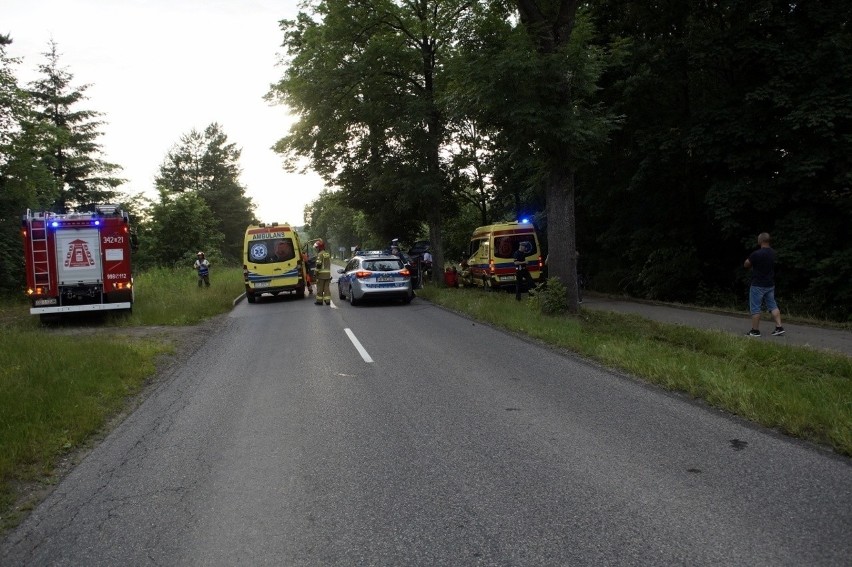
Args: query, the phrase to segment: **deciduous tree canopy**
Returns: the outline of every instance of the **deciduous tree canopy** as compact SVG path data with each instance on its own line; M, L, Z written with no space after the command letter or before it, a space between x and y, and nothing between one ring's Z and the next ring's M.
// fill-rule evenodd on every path
M806 4L786 1L645 4L606 0L590 3L517 1L466 3L451 27L453 41L439 45L433 102L441 119L440 156L443 210L473 225L532 212L546 230L552 272L567 282L568 296L574 296L576 250L586 279L596 289L658 299L730 304L742 302L749 280L741 265L759 232L770 231L779 254L778 294L804 311L845 319L852 317L852 270L849 220L852 216L852 96L852 44L846 7L837 0ZM337 21L355 22L349 33L330 25L332 12L319 10L290 25L285 43L296 63L279 87L303 119L278 148L322 163L339 165L345 173L328 178L347 195L347 203L368 215L377 178L395 185L398 195L419 206L419 178L391 165L398 164L376 139L395 150L406 145L392 142L428 123L398 104L406 83L391 82L404 59L376 48L374 33L389 42L393 33L376 34L387 21L374 19L381 10L353 11ZM300 105L305 93L293 87L298 78L344 96L324 98L322 112ZM317 159L332 138L339 149L363 148L357 160ZM428 161L405 161L408 167L428 171ZM363 110L368 100L370 121L352 111ZM355 53L327 48L340 42ZM424 37L445 37L433 26ZM466 243L455 239L450 248L460 250ZM314 74L303 74L302 56ZM311 29L310 41L296 32ZM345 164L370 164L373 169Z

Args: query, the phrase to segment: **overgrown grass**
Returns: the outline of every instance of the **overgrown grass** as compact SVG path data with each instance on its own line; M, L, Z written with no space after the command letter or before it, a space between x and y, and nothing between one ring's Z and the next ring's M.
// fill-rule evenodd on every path
M168 345L151 340L130 340L114 334L74 337L45 330L2 330L0 336L3 346L0 350L0 510L7 512L14 496L12 488L16 481L30 481L48 474L60 454L79 445L102 426L109 417L125 405L128 397L136 393L144 382L154 371L155 355L168 351ZM3 523L11 520L7 513L2 513Z
M132 315L120 320L121 324L132 325L192 325L219 314L226 312L232 308L234 298L244 292L243 276L241 268L214 268L210 273L211 284L210 288L198 288L197 279L192 270L153 269L135 277L136 298Z
M476 290L427 287L417 294L435 303L502 328L530 336L552 345L572 351L609 367L623 371L671 390L685 392L712 405L787 434L830 446L839 453L852 456L852 358L804 348L749 341L722 332L701 330L650 321L637 316L585 310L578 316L549 316L539 312L534 301L516 302L513 295Z

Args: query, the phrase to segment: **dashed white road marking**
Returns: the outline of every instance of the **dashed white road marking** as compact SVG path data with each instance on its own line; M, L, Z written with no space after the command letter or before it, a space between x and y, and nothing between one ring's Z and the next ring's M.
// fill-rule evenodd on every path
M369 363L373 362L373 360L361 344L354 334L349 328L343 329L365 362Z

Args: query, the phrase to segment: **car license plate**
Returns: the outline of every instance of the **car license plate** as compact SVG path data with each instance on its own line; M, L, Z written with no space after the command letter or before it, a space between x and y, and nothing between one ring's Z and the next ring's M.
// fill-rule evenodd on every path
M37 306L56 305L57 303L57 299L55 298L48 298L46 299L39 299L35 300L34 305Z
M377 282L393 282L395 277L391 276L377 276Z
M270 282L255 282L254 285L255 288L263 288L268 287L270 286Z
M514 276L501 276L499 277L500 281L515 281L517 278Z

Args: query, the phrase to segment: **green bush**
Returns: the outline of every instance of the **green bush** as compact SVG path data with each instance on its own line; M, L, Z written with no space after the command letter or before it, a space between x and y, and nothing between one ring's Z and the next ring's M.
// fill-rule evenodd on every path
M530 303L531 307L541 313L547 315L560 315L568 312L569 305L567 295L567 289L557 277L551 277L546 280L546 285L539 288L536 292Z

